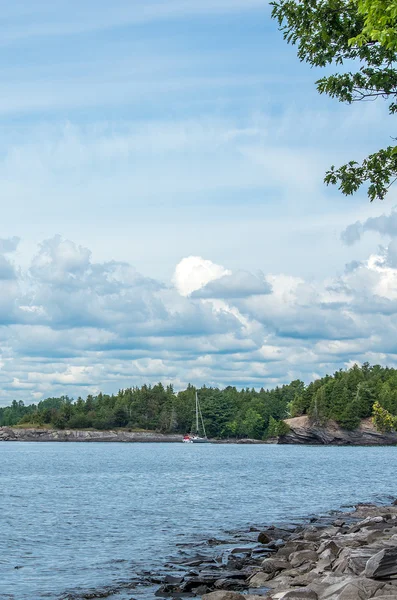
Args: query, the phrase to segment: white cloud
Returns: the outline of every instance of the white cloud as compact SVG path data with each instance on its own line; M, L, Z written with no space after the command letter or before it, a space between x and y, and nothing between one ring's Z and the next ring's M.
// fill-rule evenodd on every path
M181 388L190 381L197 384L269 387L297 378L310 379L313 373L322 374L346 366L352 361L363 362L367 360L397 364L397 269L388 264L386 249L337 277L311 282L289 275L253 275L247 271L242 274L206 259L191 256L181 260L176 267L172 286L143 276L127 263L95 262L89 249L56 236L41 243L27 268L15 266L15 280L1 280L0 309L0 383L0 403L7 403L15 397L29 402L48 395L67 393L74 396L161 380ZM2 256L11 247L5 243Z
M206 286L207 284L224 276L231 275L231 271L210 261L197 256L191 256L181 260L177 266L173 278L173 283L181 295L188 296L194 292Z

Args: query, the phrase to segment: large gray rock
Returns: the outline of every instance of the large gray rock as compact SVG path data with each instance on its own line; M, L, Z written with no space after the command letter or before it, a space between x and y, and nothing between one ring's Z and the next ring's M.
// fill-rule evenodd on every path
M309 416L302 416L284 420L290 428L287 434L278 438L278 444L305 444L316 445L320 444L335 445L395 445L397 442L397 432L385 433L377 431L370 419L363 420L360 425L356 430L352 431L343 430L336 422L330 421L324 427L317 424L310 420Z
M397 574L397 547L390 548L385 548L373 556L367 561L364 573L366 577L373 578L386 578Z
M306 587L304 588L300 588L278 593L272 595L272 600L318 600L317 594L312 590Z
M298 567L303 564L308 562L313 563L317 561L318 557L316 552L312 550L301 550L303 551L298 551L291 554L289 558L289 562L290 562L292 567Z
M372 580L364 578L359 579L348 583L338 596L338 600L367 600L372 597L377 591L383 587L382 583Z
M275 558L266 558L262 563L262 570L266 573L274 573L274 572L287 569L290 565L288 564L290 563L285 560L283 560Z
M377 591L383 587L384 583L363 577L359 577L352 575L347 575L336 577L331 575L321 580L310 583L310 588L314 589L318 596L319 600L366 600L373 597Z
M213 592L209 593L202 596L202 600L246 600L246 597L239 593L231 591L220 590Z
M266 587L268 581L272 579L274 575L273 571L270 573L258 572L251 577L249 581L249 587L252 588L257 588Z

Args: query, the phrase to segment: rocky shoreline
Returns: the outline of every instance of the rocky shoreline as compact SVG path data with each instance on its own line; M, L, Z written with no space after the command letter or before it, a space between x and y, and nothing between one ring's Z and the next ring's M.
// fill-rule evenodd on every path
M0 427L0 441L11 442L117 442L182 442L182 436L177 434L165 434L150 432L137 432L121 430L111 430L107 431L91 430L76 430L68 429L60 430L54 429L34 428Z
M123 430L108 430L104 431L94 430L85 430L34 428L27 428L9 427L0 427L0 441L9 442L120 442L131 442L180 443L184 440L182 434L165 434L154 432L139 432ZM255 444L276 443L277 440L266 441L250 439L245 439L235 440L225 439L223 440L211 440L212 443L223 444L233 443L242 444Z
M267 440L241 439L227 439L211 440L212 443L221 444L284 444L373 446L386 445L397 445L397 432L383 433L376 430L370 418L362 421L359 428L353 431L342 430L336 423L331 421L325 426L320 426L314 423L306 416L302 416L285 420L290 430L285 435ZM124 430L110 430L106 431L92 430L78 430L66 429L62 430L39 428L0 427L0 441L47 442L169 442L182 442L183 436L179 434L163 434L155 432L139 432Z
M308 416L302 416L284 420L289 428L289 432L279 438L277 443L287 444L328 445L358 445L367 446L390 445L397 445L397 432L380 432L376 430L371 418L363 419L357 429L351 431L342 429L335 421L328 421L325 426L321 426L310 420Z
M323 517L314 517L306 524L295 526L270 526L261 530L253 528L248 532L235 534L234 541L246 542L234 547L225 548L226 540L209 540L208 544L217 547L213 555L200 553L168 564L169 573L148 578L153 582L161 583L154 596L172 598L197 597L207 600L307 600L365 600L375 598L382 600L397 600L397 500L391 506L360 504L348 512L340 512Z

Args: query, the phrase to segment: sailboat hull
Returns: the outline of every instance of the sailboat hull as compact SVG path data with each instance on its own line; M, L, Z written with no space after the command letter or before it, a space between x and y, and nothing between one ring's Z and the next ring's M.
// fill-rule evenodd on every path
M209 440L206 438L193 438L191 441L194 443L209 443Z

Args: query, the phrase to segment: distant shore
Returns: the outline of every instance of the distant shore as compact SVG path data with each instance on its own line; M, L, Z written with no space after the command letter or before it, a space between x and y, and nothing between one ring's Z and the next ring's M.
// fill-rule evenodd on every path
M139 443L182 443L184 437L180 434L165 434L154 432L129 431L120 429L102 431L96 430L53 429L43 428L0 427L0 441L9 442L112 442ZM226 439L222 440L209 440L213 443L224 444L230 443L247 444L253 444L276 443L276 439L267 442L259 440L245 439Z
M323 426L315 423L306 416L288 419L284 422L288 425L288 432L280 437L265 440L247 439L210 439L213 444L287 444L357 446L397 445L397 432L378 432L370 419L364 419L358 428L351 431L343 429L332 420ZM24 427L6 427L0 427L0 441L47 442L109 442L144 443L153 442L182 443L183 439L182 434L165 434L152 431L136 431L125 429L99 430L89 429L60 429Z

